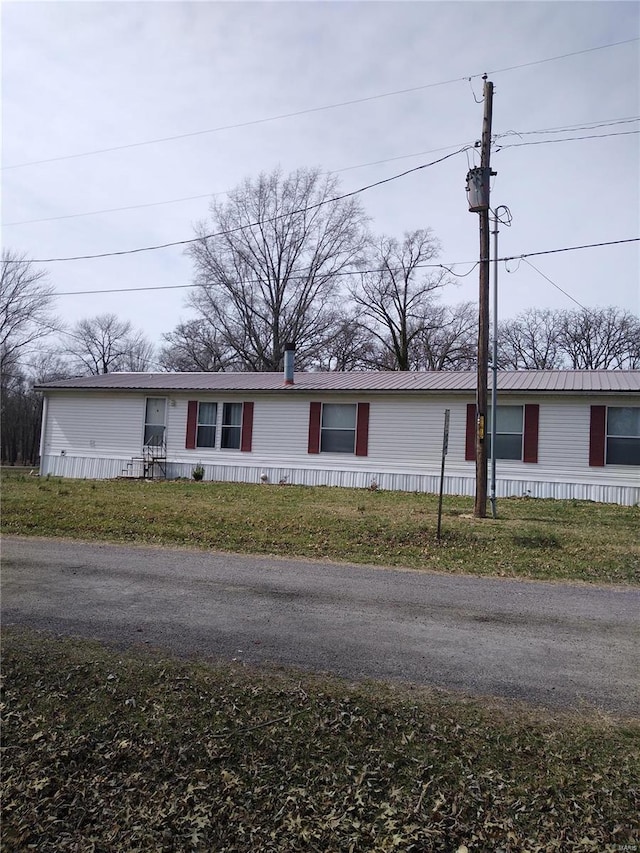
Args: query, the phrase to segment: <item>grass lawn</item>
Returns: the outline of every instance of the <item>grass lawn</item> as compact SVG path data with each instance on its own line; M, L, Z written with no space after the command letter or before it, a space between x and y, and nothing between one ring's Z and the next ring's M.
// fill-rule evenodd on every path
M437 496L421 494L321 487L281 486L179 481L159 482L124 480L99 481L40 478L5 470L2 475L2 533L216 549L245 553L284 555L472 574L609 583L640 583L640 508L587 502L540 500L517 498L499 500L497 520L472 518L472 499L445 496L442 541L436 541Z
M505 703L466 699L440 692L370 683L354 685L340 679L284 671L180 661L152 652L113 650L94 642L53 638L14 628L3 633L3 799L2 850L21 851L190 851L254 853L265 851L399 851L571 853L634 850L640 842L640 722L553 713Z

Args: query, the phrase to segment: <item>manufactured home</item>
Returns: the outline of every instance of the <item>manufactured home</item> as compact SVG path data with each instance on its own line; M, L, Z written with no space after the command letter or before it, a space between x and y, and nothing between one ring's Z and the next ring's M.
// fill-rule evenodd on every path
M191 478L194 468L201 467L205 480L340 486L431 492L439 490L445 409L451 413L443 490L449 494L475 494L475 372L357 372L297 373L288 375L273 373L118 373L63 380L40 386L44 399L41 443L41 474L78 478L148 477ZM640 503L640 371L506 371L498 373L496 432L496 495L589 500L632 505Z

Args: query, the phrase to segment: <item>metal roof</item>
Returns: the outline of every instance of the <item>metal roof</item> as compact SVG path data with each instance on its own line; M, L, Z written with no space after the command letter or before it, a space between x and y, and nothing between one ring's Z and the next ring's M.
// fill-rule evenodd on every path
M36 390L93 390L175 392L285 392L289 394L300 392L369 392L373 393L396 392L412 393L421 392L470 392L476 389L476 371L443 371L421 372L387 371L351 371L347 372L299 372L295 374L293 386L284 387L283 374L278 372L260 373L251 372L163 373L115 373L61 380L36 386ZM577 393L640 392L640 370L575 370L524 370L520 371L498 371L498 391L536 393ZM493 384L489 373L489 387Z

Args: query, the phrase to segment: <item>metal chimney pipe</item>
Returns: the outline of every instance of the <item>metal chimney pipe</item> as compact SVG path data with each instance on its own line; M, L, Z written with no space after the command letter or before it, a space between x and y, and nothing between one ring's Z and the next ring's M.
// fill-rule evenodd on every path
M285 346L284 357L284 386L292 386L294 383L294 371L295 349L295 344L291 343L287 343Z

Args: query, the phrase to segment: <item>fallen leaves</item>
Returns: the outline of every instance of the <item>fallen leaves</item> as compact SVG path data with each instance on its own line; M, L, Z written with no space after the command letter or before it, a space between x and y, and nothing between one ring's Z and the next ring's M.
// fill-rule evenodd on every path
M3 852L33 850L45 853L165 851L205 852L394 851L447 853L612 852L637 840L640 728L634 723L505 711L441 694L405 692L378 684L355 687L333 679L257 670L242 666L212 666L112 652L96 644L11 632L5 633L3 660Z

